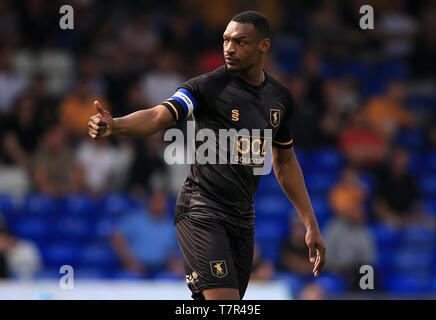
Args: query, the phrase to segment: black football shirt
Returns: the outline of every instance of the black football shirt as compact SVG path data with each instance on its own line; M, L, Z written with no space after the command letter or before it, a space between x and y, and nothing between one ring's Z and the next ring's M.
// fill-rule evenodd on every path
M200 151L206 141L215 148L209 148L205 155L216 159L214 164L199 157L190 167L187 179L178 197L175 213L175 221L188 214L192 217L214 219L227 222L233 225L248 228L254 227L254 197L261 175L254 172L255 168L263 167L269 144L279 148L291 148L293 144L291 121L293 102L289 89L264 72L264 82L259 86L253 86L243 81L223 65L212 72L200 75L185 82L174 95L163 103L177 122L185 121L192 113L195 123L196 136L203 130L216 135L216 139L205 139L201 141L195 141L195 150ZM237 133L231 135L224 134L232 131ZM225 144L220 143L225 140Z

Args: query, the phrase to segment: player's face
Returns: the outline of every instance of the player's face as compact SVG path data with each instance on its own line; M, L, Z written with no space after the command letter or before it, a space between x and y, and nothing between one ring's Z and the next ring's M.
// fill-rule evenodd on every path
M260 40L253 25L248 23L239 23L232 20L228 25L223 35L223 51L225 60L228 70L237 72L246 70L260 63L259 55L262 51L260 48Z

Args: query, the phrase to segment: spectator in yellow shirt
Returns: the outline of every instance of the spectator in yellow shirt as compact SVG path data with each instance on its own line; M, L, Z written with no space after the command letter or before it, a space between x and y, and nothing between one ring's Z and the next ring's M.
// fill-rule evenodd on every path
M370 99L364 109L364 116L373 128L383 135L389 142L393 136L394 137L399 128L404 127L410 127L414 125L415 120L412 114L408 111L404 105L405 88L402 83L394 81L389 84L387 92L384 95Z
M65 97L61 104L61 122L68 135L73 138L80 138L86 131L90 117L95 114L95 110L93 106L95 100L100 100L106 107L107 101L92 91L91 84L89 79L84 79L78 83L77 89L71 94Z

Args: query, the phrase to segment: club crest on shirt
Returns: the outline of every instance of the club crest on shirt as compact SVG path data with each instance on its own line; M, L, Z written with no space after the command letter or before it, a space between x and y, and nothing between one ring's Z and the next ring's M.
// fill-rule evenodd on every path
M219 261L210 261L211 271L213 276L220 278L222 278L226 276L228 272L225 260L221 260Z
M280 121L280 109L270 109L270 123L274 128L278 126Z

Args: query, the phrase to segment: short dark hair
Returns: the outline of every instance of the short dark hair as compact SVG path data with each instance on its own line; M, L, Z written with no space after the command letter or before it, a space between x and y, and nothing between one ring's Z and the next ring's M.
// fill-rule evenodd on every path
M260 13L256 11L245 11L240 13L233 17L231 21L234 21L240 23L249 24L253 24L253 25L261 38L270 38L270 27L268 19L263 15Z

